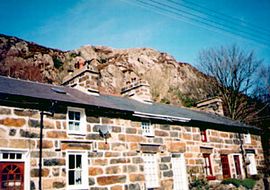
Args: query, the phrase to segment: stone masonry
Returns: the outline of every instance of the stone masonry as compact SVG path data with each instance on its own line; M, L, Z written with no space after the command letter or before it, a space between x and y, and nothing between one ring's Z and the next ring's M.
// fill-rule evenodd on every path
M65 156L67 150L86 150L88 153L88 175L88 184L90 190L123 190L130 189L134 190L145 189L144 167L142 157L143 152L148 149L155 151L158 156L159 170L160 190L173 189L173 177L171 159L171 153L184 153L187 169L189 181L196 177L203 176L203 160L202 153L206 149L212 153L212 166L217 180L222 180L222 175L220 155L225 154L240 153L240 142L237 133L227 132L207 129L208 142L201 142L200 129L197 127L164 124L153 121L150 121L154 127L154 137L147 137L142 135L141 121L134 118L127 119L115 118L110 118L103 115L98 116L92 115L87 115L87 134L82 136L68 135L67 132L66 111L60 113L56 113L53 117L45 116L44 120L43 163L42 179L43 185L43 189L66 189L66 161ZM1 106L0 109L0 149L24 149L30 152L30 181L32 190L38 188L39 137L40 118L39 111L35 110ZM260 136L251 134L251 144L245 144L243 149L254 149L256 153L256 163L259 170L263 167L263 153L260 138ZM106 125L112 127L111 137L107 139L107 144L98 131L99 125ZM94 110L89 110L85 112L92 111L94 114Z

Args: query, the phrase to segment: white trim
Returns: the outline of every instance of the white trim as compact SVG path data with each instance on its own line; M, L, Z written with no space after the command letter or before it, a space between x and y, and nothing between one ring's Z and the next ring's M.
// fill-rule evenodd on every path
M246 157L250 162L249 166L248 164L247 167L248 171L250 175L256 175L258 174L256 161L255 156L256 155L252 153L248 153L247 152Z
M160 187L159 170L159 166L157 158L157 154L149 153L143 153L142 157L144 161L144 169L145 181L145 185L146 189L156 188ZM152 167L148 167L150 166L147 164L152 164Z
M142 122L141 120L141 125L142 135L150 137L154 137L154 129L153 125L152 125L150 120L143 120ZM146 124L148 125L145 125Z
M88 156L87 151L81 151L71 150L67 150L66 153L66 183L66 189L69 190L81 190L85 189L85 190L89 188L88 185L88 175L84 175L87 174L88 174ZM82 184L80 185L71 185L71 187L68 183L69 177L68 173L69 169L68 167L69 161L69 155L73 155L71 154L78 154L82 155Z
M245 174L243 164L243 159L242 154L238 153L232 153L234 154L229 154L230 158L232 162L229 161L231 165L230 166L231 178L236 178L234 177L238 178L241 177L242 179L245 178ZM235 155L239 156L239 157L240 164L241 176L237 176L236 171L234 157ZM233 168L234 170L236 172L233 172Z
M154 114L150 113L142 112L135 111L133 115L134 116L136 116L146 118L150 118L159 119L170 120L168 121L173 120L183 122L188 122L192 119L190 118L178 117L174 116L164 115L158 114Z
M1 148L0 153L0 161L3 162L23 162L24 164L24 189L26 190L30 190L30 154L28 150L24 149L15 149ZM21 153L22 155L22 159L17 160L15 159L2 159L2 153Z
M74 107L68 107L67 109L66 118L66 122L67 130L66 128L68 136L73 135L86 135L87 131L87 126L85 110L86 109ZM80 112L80 120L79 129L78 131L74 130L69 130L69 112L71 111L76 112Z
M251 142L251 137L250 133L246 133L248 134L243 134L244 140L245 145L246 144L250 144Z
M188 190L188 179L187 175L186 166L184 155L183 153L176 153L171 155L171 160L173 175L173 189L176 190ZM173 157L174 154L177 157Z

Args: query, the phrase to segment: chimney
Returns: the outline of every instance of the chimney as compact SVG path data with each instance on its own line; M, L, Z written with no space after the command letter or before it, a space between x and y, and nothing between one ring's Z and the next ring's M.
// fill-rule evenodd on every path
M207 112L212 113L219 115L224 116L223 105L222 106L222 101L220 97L215 97L207 99L197 102L197 107L199 110Z
M80 69L76 70L71 74L67 76L63 79L63 81L62 85L64 85L76 88L84 92L89 93L93 95L98 95L99 93L98 87L99 77L99 72L96 68L89 64L87 64L83 66L80 66Z
M136 100L142 102L147 103L151 103L152 101L152 97L150 91L150 86L148 82L143 80L139 80L133 79L132 80L127 82L127 86L121 89L121 95L125 96L123 97L128 97Z

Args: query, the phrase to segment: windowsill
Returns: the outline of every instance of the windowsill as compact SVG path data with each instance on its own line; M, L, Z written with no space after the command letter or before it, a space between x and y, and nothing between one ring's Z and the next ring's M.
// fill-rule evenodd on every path
M86 133L83 133L71 132L66 133L70 136L86 136Z
M206 179L209 180L216 180L216 176L207 176Z
M82 186L69 186L68 185L67 190L87 190L88 188L88 186L84 185Z
M143 136L146 137L150 138L154 138L156 136L153 134L146 134L142 133Z

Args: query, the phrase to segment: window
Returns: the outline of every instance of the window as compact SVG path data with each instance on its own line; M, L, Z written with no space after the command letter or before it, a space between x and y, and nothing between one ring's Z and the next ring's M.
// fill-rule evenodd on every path
M142 121L141 124L142 132L143 130L143 135L148 136L154 136L153 126L152 126L150 121Z
M216 178L213 176L212 167L211 163L210 154L205 153L203 154L204 164L204 174L205 174L207 179L210 180L212 180Z
M144 168L146 187L148 189L159 187L158 167L157 158L156 154L145 153L143 156L144 164Z
M251 137L249 133L248 134L244 134L244 143L246 143L250 144L251 142Z
M234 155L233 157L234 161L235 171L237 177L241 177L241 169L240 156L238 155Z
M11 152L4 152L0 155L2 160L21 160L22 158L22 153L18 153L14 152L10 153Z
M250 175L257 175L258 172L257 171L255 156L255 154L251 153L247 153L247 158L249 162L248 166L248 170Z
M67 122L68 130L69 134L85 134L86 132L86 118L84 109L76 108L68 108L67 118Z
M22 162L0 162L0 189L5 190L17 189L19 190L24 189L24 163Z
M29 167L30 169L29 163L30 165L29 156L30 156L29 152L25 151L15 150L0 150L0 188L1 190L14 189L30 189L30 172Z
M201 141L203 142L207 142L207 130L205 129L203 129L199 132L201 132Z
M84 174L87 174L87 155L86 153L78 152L68 152L67 155L67 161L68 159L67 166L67 174L68 188L71 189L78 189L87 188L87 175Z
M171 163L172 161L173 179L174 184L173 189L176 190L188 190L188 180L187 176L186 167L184 156L183 154L173 154L172 156Z

